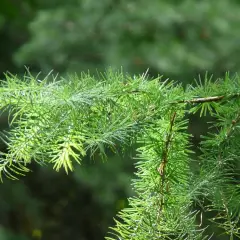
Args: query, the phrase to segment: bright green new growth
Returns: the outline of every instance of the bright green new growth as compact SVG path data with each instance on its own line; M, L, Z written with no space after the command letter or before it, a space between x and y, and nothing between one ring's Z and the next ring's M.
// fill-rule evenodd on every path
M212 81L207 78L202 82L197 82L195 87L189 86L185 89L180 85L167 80L163 82L161 78L147 79L145 75L132 77L119 73L109 71L105 74L98 76L98 80L88 74L71 76L67 79L58 80L54 78L50 81L49 76L42 80L30 75L26 76L21 82L16 76L6 75L6 81L1 81L0 94L0 110L9 112L10 131L2 133L2 139L7 145L8 153L1 153L1 173L15 180L19 174L24 175L28 170L28 165L32 160L42 164L51 163L56 171L63 167L67 173L72 170L75 162L80 163L83 157L87 154L107 157L106 150L115 151L123 150L127 146L135 143L139 146L138 151L137 176L133 183L136 196L129 199L129 207L121 211L116 221L116 225L106 239L130 239L134 240L159 239L210 239L210 235L205 232L206 219L202 219L203 212L212 211L215 216L210 220L216 223L232 240L234 236L240 237L239 228L240 206L240 191L238 161L240 153L240 137L239 133L240 115L240 77L231 78L227 75L222 79ZM190 167L192 161L191 139L188 133L188 115L198 113L202 115L211 114L214 120L211 126L215 129L213 133L203 139L201 146L201 155L198 160L200 164L198 171L193 171ZM202 207L200 211L196 210L195 204Z

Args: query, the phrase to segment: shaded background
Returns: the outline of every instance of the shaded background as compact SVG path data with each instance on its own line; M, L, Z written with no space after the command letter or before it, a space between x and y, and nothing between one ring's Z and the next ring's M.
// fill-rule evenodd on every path
M149 0L103 0L99 1L93 0L0 0L0 76L4 79L4 72L8 71L21 76L25 70L24 66L29 67L32 73L42 72L42 77L53 69L55 73L63 75L67 72L96 71L102 71L109 67L123 70L133 74L144 73L148 69L151 76L163 75L172 79L187 83L192 82L195 77L206 72L213 73L215 77L223 75L226 71L239 72L240 68L240 2L236 0ZM67 176L64 172L56 173L48 166L40 167L32 163L32 172L18 181L5 180L0 186L0 240L28 240L32 239L61 240L98 240L103 239L108 229L113 223L113 218L118 211L127 205L126 198L132 195L130 180L134 171L134 161L131 157L135 155L134 149L130 149L125 155L111 156L108 162L103 163L98 160L85 159L81 167L77 166L75 172ZM193 120L191 131L198 142L201 128L196 128ZM7 129L7 118L3 114L0 119L0 130ZM214 238L223 240L228 239L225 235ZM1 151L5 150L1 144Z

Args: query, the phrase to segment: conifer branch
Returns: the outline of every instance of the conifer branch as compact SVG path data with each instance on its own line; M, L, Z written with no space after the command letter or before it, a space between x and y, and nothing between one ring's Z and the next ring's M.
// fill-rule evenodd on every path
M220 225L228 233L231 226L230 220L238 221L236 216L240 216L239 190L234 183L233 174L238 175L234 165L240 155L239 146L239 135L237 129L240 121L239 102L240 77L233 81L228 77L217 82L206 81L185 91L171 82L159 84L159 79L147 81L143 77L125 78L123 74L114 74L110 71L103 79L98 81L89 75L76 76L66 80L56 81L50 84L47 80L40 83L32 76L24 82L10 75L0 88L0 109L9 111L11 125L8 134L4 134L8 151L0 160L0 173L14 179L16 174L21 175L28 171L27 167L32 160L41 163L53 163L56 171L63 167L66 172L73 170L75 162L80 163L83 157L87 154L93 155L97 152L101 156L105 156L105 148L111 148L116 149L116 143L122 146L139 142L139 160L137 164L137 178L133 182L133 188L138 196L129 199L129 207L119 213L119 217L124 221L117 221L112 233L120 239L130 239L134 240L147 239L155 240L162 239L197 240L204 239L203 232L196 223L196 213L193 206L195 200L201 202L205 197L212 201L213 209L222 213L221 217L225 222ZM216 134L212 134L204 139L201 149L201 167L199 175L191 172L190 165L189 135L187 129L186 110L194 114L200 109L200 114L212 113L216 121L212 124L220 131ZM228 216L224 215L224 211L235 214ZM238 228L233 234L238 234ZM171 194L169 189L171 183Z

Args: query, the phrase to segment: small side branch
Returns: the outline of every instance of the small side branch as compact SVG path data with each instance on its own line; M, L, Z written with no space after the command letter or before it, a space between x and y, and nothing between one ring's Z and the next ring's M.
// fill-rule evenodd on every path
M235 127L238 123L239 125L240 119L240 113L238 113L235 119L233 119L231 124L228 128L226 132L225 138L223 142L222 141L220 148L219 146L218 161L219 165L223 165L221 164L222 160L223 155L222 157L223 151L222 153L223 146L229 138L233 133L235 129Z
M165 143L163 148L161 161L158 171L161 177L160 188L161 197L160 204L159 213L161 212L164 204L164 193L165 177L165 173L168 160L168 156L170 148L170 143L172 142L173 134L173 128L176 117L176 112L174 112L171 118L170 123L169 131L168 131Z
M235 119L233 119L231 125L228 130L227 133L226 137L228 138L232 133L233 132L236 125L237 124L240 122L240 114L239 112Z
M164 176L166 164L167 164L167 159L169 150L169 146L172 138L172 134L174 122L176 117L176 113L175 111L171 118L170 124L170 128L168 133L167 136L164 148L162 154L162 160L160 165L158 169L158 173L159 172L161 176Z

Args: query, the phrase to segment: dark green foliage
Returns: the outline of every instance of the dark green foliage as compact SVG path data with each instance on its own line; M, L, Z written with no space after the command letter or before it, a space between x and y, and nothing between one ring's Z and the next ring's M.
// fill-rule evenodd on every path
M136 196L129 198L129 206L121 211L116 220L116 226L112 228L111 233L106 239L190 239L209 239L214 232L209 233L206 220L202 218L202 214L208 212L212 213L211 221L224 231L232 240L234 236L239 237L240 198L239 185L239 130L240 115L239 111L240 97L240 78L236 76L231 78L227 73L224 78L214 81L206 75L204 81L198 81L195 86L187 86L185 90L181 85L168 80L164 81L160 78L148 79L146 74L132 77L121 72L116 73L110 70L103 74L99 74L98 80L89 74L74 75L64 79L58 79L49 75L41 80L40 76L34 77L29 74L21 81L15 76L7 75L0 89L1 109L9 112L9 118L10 130L1 136L3 140L7 145L8 153L2 153L1 166L1 173L11 178L15 179L28 171L29 164L34 161L40 164L51 164L58 172L62 167L66 173L73 171L76 164L80 164L86 155L95 158L106 159L109 153L118 153L126 151L130 146L137 145L137 166L136 178L133 182L133 186ZM208 136L203 138L200 149L201 153L198 160L200 165L198 171L192 171L191 164L194 160L191 148L191 137L187 132L189 114L198 114L203 115L209 114L213 117L211 127L215 129Z
M159 73L186 81L194 75L208 71L220 75L227 71L239 71L239 42L240 30L239 25L240 17L239 13L240 7L239 3L233 0L204 1L192 0L173 1L165 0L152 0L151 3L143 0L133 1L125 1L103 0L99 2L92 0L73 0L66 3L62 1L54 1L53 8L48 8L43 11L38 11L29 26L31 37L20 49L15 56L16 61L22 65L38 66L40 70L48 72L52 69L62 72L66 70L78 72L97 69L101 70L109 66L118 67L122 66L130 73L142 72L149 68L155 76ZM49 6L53 1L47 3L40 1L40 6Z

